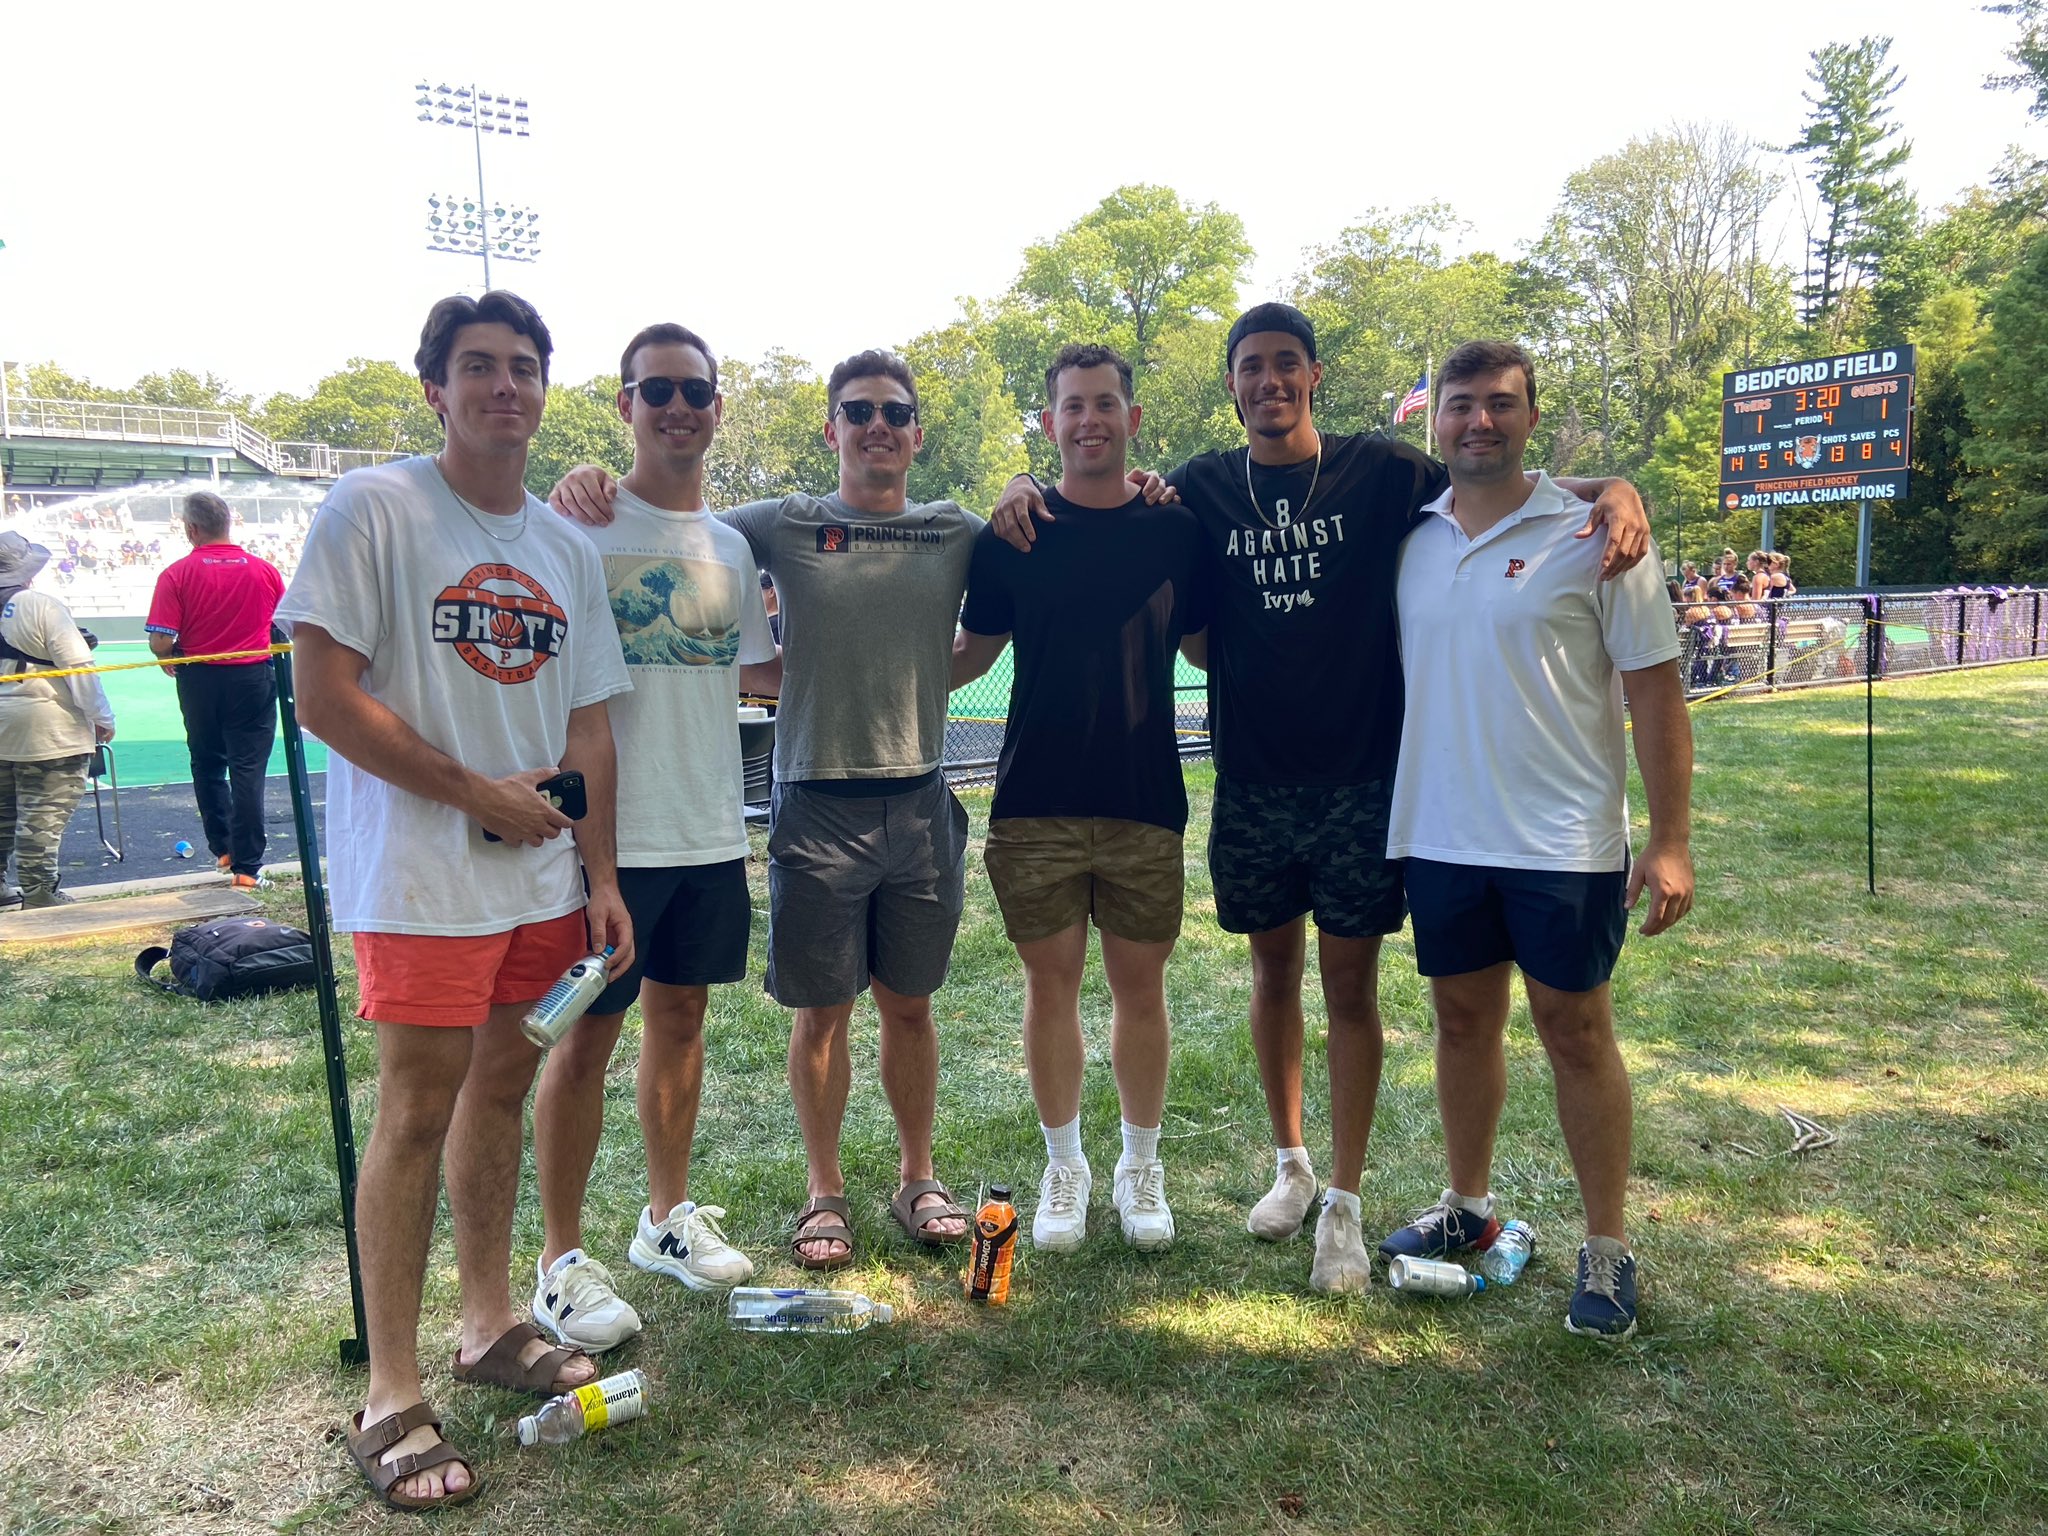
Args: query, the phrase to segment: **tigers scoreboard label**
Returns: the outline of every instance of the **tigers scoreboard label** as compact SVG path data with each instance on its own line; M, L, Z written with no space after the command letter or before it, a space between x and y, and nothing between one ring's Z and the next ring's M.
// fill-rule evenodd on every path
M1724 510L1796 507L1827 503L1904 500L1907 489L1915 362L1913 346L1894 347L1724 374L1720 492Z

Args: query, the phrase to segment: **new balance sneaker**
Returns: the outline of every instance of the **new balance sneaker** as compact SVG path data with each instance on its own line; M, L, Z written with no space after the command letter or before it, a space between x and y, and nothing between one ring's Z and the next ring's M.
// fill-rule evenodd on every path
M1611 1238L1590 1237L1579 1252L1576 1284L1566 1320L1566 1328L1573 1334L1617 1341L1628 1337L1635 1330L1637 1319L1637 1269L1635 1257L1623 1243Z
M538 1282L531 1309L534 1323L555 1335L559 1342L593 1354L608 1351L640 1331L642 1324L637 1312L617 1294L611 1277L604 1265L587 1257L581 1249L571 1249L543 1271L536 1262Z
M1489 1247L1502 1229L1494 1214L1490 1195L1486 1215L1477 1215L1453 1203L1454 1192L1446 1188L1439 1201L1379 1243L1378 1252L1389 1262L1398 1257L1442 1259L1459 1252L1482 1251Z
M1317 1192L1317 1180L1310 1165L1290 1158L1279 1163L1273 1187L1252 1207L1247 1220L1247 1230L1256 1237L1269 1241L1285 1241L1297 1235Z
M1325 1293L1360 1292L1369 1289L1371 1282L1370 1258L1364 1245L1360 1218L1353 1210L1351 1201L1328 1197L1315 1227L1315 1254L1310 1277L1311 1289Z
M686 1201L677 1204L659 1224L653 1220L650 1207L643 1207L635 1237L629 1249L629 1261L639 1268L680 1280L686 1287L698 1291L723 1291L745 1282L754 1274L754 1263L727 1242L719 1224L726 1215L725 1209Z
M1164 1194L1164 1173L1162 1161L1155 1158L1134 1162L1119 1160L1114 1174L1113 1201L1119 1215L1125 1241L1142 1251L1158 1251L1171 1247L1175 1234L1174 1220Z
M1084 1238L1088 1203L1092 1192L1092 1172L1085 1159L1076 1163L1049 1161L1041 1180L1038 1205L1033 1217L1032 1240L1035 1247L1054 1252L1070 1252L1079 1248Z

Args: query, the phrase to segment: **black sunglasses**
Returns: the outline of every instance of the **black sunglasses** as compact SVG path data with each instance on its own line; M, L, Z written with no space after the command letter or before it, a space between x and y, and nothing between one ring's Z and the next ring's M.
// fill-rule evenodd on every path
M626 391L638 390L643 403L655 409L667 407L679 388L685 401L691 408L702 410L710 407L716 397L716 387L710 381L699 378L673 379L656 375L624 385Z
M865 426L871 422L877 408L876 403L863 400L844 400L837 407L849 423L857 427ZM889 401L880 405L883 416L889 426L900 429L911 425L916 419L916 407L905 402Z

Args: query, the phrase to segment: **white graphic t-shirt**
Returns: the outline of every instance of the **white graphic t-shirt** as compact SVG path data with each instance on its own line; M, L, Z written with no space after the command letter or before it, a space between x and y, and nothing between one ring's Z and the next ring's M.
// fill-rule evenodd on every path
M581 529L602 555L611 612L635 690L610 708L618 758L618 848L620 866L637 868L710 864L747 856L737 715L739 664L769 661L777 653L747 539L703 512L664 511L621 488L609 527Z
M313 520L299 568L275 615L280 627L311 623L370 659L361 685L431 745L488 778L560 763L571 711L627 691L631 686L607 607L601 565L591 545L531 495L518 518L473 514L455 497L432 459L421 457L351 472L336 483ZM343 931L462 936L495 933L577 911L584 902L579 860L568 834L535 847L485 841L480 826L456 808L409 793L336 753L330 756L326 829L334 926ZM491 534L522 526L509 540Z

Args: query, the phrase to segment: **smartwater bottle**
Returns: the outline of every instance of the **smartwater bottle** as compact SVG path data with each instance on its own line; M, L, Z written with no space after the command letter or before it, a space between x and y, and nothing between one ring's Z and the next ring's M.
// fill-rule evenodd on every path
M604 989L606 982L606 964L614 952L614 946L607 945L599 952L588 955L576 962L543 996L522 1021L521 1030L529 1040L543 1050L550 1049L560 1041Z
M1422 1259L1403 1255L1395 1258L1389 1266L1388 1279L1392 1288L1405 1294L1453 1297L1473 1294L1487 1288L1485 1276L1470 1272L1454 1262Z
M730 1293L727 1316L731 1328L748 1331L781 1332L852 1332L893 1321L894 1311L890 1304L874 1302L859 1293L845 1291L740 1287Z
M554 1398L518 1421L517 1432L521 1446L566 1444L587 1433L643 1416L646 1410L648 1382L644 1372L634 1369L594 1382Z
M1506 1286L1515 1283L1532 1256L1536 1245L1536 1237L1532 1227L1525 1221L1515 1220L1507 1223L1497 1235L1492 1245L1479 1255L1477 1260L1479 1271L1491 1286Z

